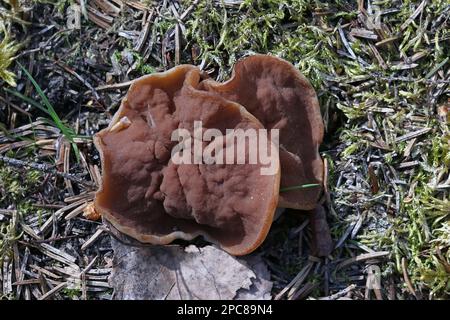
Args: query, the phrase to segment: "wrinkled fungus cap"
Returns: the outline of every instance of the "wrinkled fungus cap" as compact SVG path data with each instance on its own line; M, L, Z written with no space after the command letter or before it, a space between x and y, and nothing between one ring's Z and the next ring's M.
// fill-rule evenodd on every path
M227 99L241 104L268 129L280 129L280 154L281 176L281 189L308 184L319 184L319 186L308 188L291 190L280 193L279 207L309 210L315 207L321 193L323 180L323 163L318 151L319 146L323 138L323 125L318 101L315 91L308 81L293 65L286 61L276 57L264 55L255 55L243 59L236 64L231 79L223 83L219 83L209 79L202 81L201 85L202 89L214 92Z
M225 133L225 129L262 129L262 124L239 104L225 99L214 93L197 89L201 76L199 69L193 66L182 65L165 72L142 77L134 81L110 125L95 135L94 142L101 155L102 171L102 185L95 198L95 208L118 230L144 243L167 244L176 239L190 240L200 235L219 245L230 254L241 255L249 253L260 245L268 233L278 201L280 172L278 151L270 154L276 166L276 173L272 175L260 175L261 164L175 164L171 158L172 148L179 142L171 141L171 133L178 128L186 129L192 134L194 121L202 121L204 129L213 128ZM218 141L214 140L208 143L202 142L204 147ZM250 145L244 152L249 153Z

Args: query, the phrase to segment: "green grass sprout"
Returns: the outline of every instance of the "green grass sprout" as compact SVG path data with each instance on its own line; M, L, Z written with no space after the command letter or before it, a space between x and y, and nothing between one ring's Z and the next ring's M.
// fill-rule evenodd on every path
M284 192L294 190L305 189L320 186L320 184L312 183L314 184L308 184L293 186L282 188L280 188L280 192Z
M63 134L68 140L71 144L73 148L76 158L77 162L81 161L80 160L80 156L78 147L75 142L74 139L76 135L74 131L70 128L64 125L63 121L59 117L54 108L41 88L32 76L26 69L22 64L18 63L18 64L22 70L26 75L33 85L41 99L43 103L46 108L46 112L51 118L58 129L60 129Z

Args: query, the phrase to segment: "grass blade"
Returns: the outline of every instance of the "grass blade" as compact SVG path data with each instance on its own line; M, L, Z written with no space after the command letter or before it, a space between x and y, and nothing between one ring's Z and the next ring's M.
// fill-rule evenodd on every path
M27 103L35 107L49 115L50 115L48 111L40 104L32 99L26 96L15 90L10 89L8 88L4 88L5 91L21 99Z
M72 129L65 126L62 121L57 114L50 102L41 88L32 76L21 63L17 62L19 66L26 75L33 85L41 99L44 105L47 109L46 111L52 119L57 127L60 129L64 136L68 139L72 146L74 150L77 161L78 162L80 161L80 157L79 150L73 138L75 134Z
M313 184L308 184L293 186L282 188L280 188L280 192L284 192L294 190L310 188L318 186L320 186L321 185L315 183Z

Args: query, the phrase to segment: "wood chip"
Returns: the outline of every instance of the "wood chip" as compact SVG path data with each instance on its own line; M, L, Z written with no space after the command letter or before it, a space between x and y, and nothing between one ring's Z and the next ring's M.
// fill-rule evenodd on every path
M110 268L95 268L97 269L92 269L87 272L88 274L97 275L105 275L110 274L112 269Z
M187 18L195 7L196 7L200 0L193 0L191 4L180 16L180 20L183 21Z
M405 159L409 157L411 153L412 149L414 145L417 140L417 138L412 138L414 139L409 140L405 149L403 155Z
M416 53L409 58L412 61L410 62L414 62L428 55L428 52L424 50L425 51L421 51Z
M70 156L71 146L66 139L64 139L63 146L63 172L67 174L70 172ZM69 179L65 178L64 181L67 189L70 195L74 195L74 192L73 188L72 183Z
M315 263L310 261L300 272L297 276L297 280L296 281L292 286L287 295L288 299L292 299L299 289L301 284L303 283L309 274L312 269L312 268L314 264Z
M28 247L26 247L24 252L22 261L20 262L19 259L16 262L18 267L20 263L20 267L17 268L16 273L16 282L19 281L19 282L24 280L24 270L25 270L28 263L28 259L30 255L30 251ZM20 298L22 290L22 286L18 285L16 289L16 292L17 298ZM14 251L15 251L17 250L17 254L16 251L15 254L19 255L18 250L17 243L15 245Z
M62 274L66 276L64 277L70 277L78 279L80 279L80 274L81 270L77 265L77 269L74 268L69 266L70 267L65 266L65 267L56 266L56 265L52 267L54 271L58 271L57 272Z
M95 196L95 192L84 192L86 193L81 193L77 195L68 197L67 196L64 200L64 202L69 203L77 202L83 200L87 202L88 201L93 200Z

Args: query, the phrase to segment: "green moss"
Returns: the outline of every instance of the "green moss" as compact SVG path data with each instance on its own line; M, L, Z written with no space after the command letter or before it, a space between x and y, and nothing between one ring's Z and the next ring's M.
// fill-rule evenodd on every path
M72 289L64 288L62 291L63 295L70 299L78 298L81 297L82 291L78 289Z
M317 27L307 24L312 9L328 5L306 1L289 1L281 3L276 1L244 1L239 8L230 10L215 5L211 2L202 1L193 14L193 18L188 21L188 39L200 47L199 61L204 60L206 66L212 64L220 66L222 70L218 78L224 78L236 60L242 56L251 52L270 53L286 59L294 63L312 82L314 86L321 87L324 72L329 73L334 70L334 63L337 59L336 53L331 50L327 32Z
M133 55L137 61L136 70L140 75L145 75L154 73L157 70L152 65L144 63L144 59L143 58L139 53L135 52L133 52Z
M29 170L24 172L7 166L0 162L0 191L0 208L8 208L10 204L14 204L13 209L16 211L11 219L0 223L0 266L6 256L10 256L13 243L22 237L22 233L19 226L20 219L28 214L35 213L35 209L32 205L32 200L30 196L37 192L39 186L42 180L42 176L41 172L34 170Z
M7 83L11 86L16 86L15 75L12 71L8 70L13 61L16 54L20 47L20 45L15 42L11 40L10 36L3 22L0 22L0 79L4 80Z
M434 136L425 155L431 167L419 169L411 183L416 184L413 195L407 202L402 203L402 210L394 220L394 225L391 231L393 238L392 244L397 262L397 272L401 272L400 259L404 256L408 262L408 274L418 290L422 288L430 288L429 294L430 298L449 297L450 291L450 200L443 198L431 182L434 177L436 171L446 168L448 173L448 144L442 141L442 137Z
M120 62L122 59L122 54L120 50L114 50L113 54L112 52L112 56L116 61Z

